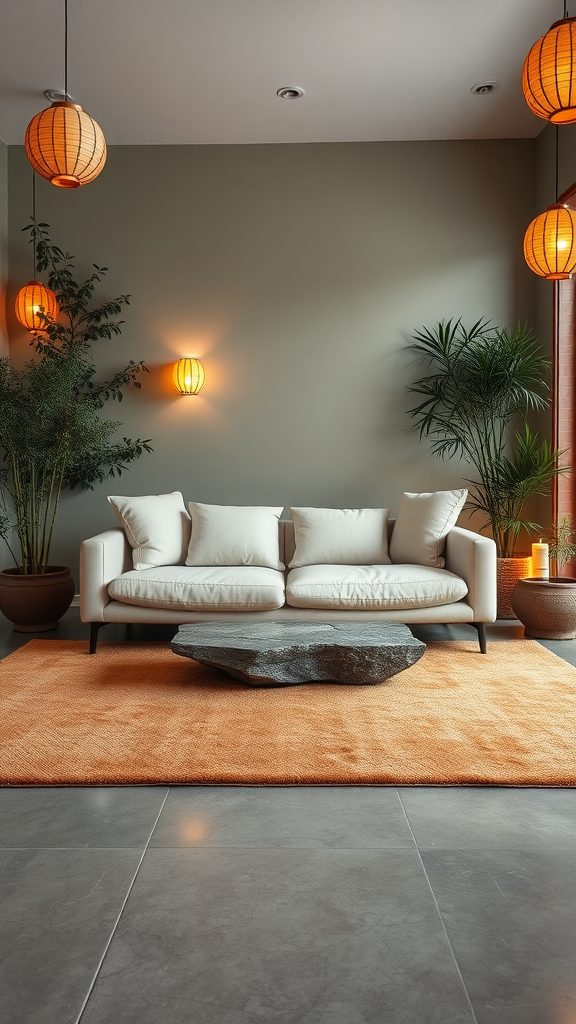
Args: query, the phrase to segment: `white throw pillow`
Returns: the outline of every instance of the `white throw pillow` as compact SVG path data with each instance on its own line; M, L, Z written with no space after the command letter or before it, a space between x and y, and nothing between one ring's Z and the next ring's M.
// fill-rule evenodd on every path
M282 507L223 506L190 502L189 507L192 523L191 537L185 564L189 566L242 565L257 565L283 571L284 566L280 559L278 521L282 512Z
M467 489L452 490L421 493L404 493L400 499L396 521L394 525L390 542L390 556L393 563L410 563L442 568L445 562L442 556L444 549L446 536L455 524L467 497Z
M134 570L143 570L163 565L183 565L190 538L190 519L186 510L181 492L176 491L167 494L138 496L108 496L108 500L119 517L133 551Z
M387 525L390 509L345 509L300 507L290 509L294 525L296 546L294 555L290 563L290 568L321 564L358 565L389 564Z

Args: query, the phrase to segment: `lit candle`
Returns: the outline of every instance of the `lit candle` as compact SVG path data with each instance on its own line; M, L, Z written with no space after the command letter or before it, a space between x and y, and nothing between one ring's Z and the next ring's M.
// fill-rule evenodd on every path
M532 576L536 578L549 578L549 546L540 539L540 543L532 543Z

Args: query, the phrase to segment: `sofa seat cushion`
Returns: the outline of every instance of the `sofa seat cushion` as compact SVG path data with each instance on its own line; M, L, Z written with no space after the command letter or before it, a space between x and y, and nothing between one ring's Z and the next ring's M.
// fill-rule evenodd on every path
M115 579L108 587L108 593L114 600L137 606L192 611L257 611L278 609L285 604L285 575L279 571L261 566L206 567L163 566L146 570L130 571Z
M466 595L468 587L461 578L443 569L411 564L361 566L353 565L327 565L323 564L292 569L288 575L286 594L287 604L299 608L360 609L369 610L426 608L458 601Z

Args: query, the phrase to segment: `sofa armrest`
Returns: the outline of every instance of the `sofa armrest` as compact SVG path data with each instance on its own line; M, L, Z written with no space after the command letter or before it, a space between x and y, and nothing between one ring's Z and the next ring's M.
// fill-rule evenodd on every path
M82 543L80 553L80 617L83 622L104 622L103 612L110 599L107 588L110 582L132 568L131 549L123 529L114 528L86 540Z
M464 579L468 587L467 599L474 611L474 622L493 622L496 618L496 546L493 540L471 531L455 526L449 533L446 539L445 556L445 569Z

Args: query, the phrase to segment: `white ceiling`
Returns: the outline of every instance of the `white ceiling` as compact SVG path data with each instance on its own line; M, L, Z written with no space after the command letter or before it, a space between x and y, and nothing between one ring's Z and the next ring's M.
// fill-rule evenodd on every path
M535 137L545 124L529 111L521 95L520 76L524 56L534 41L562 14L562 0L69 0L69 92L101 125L110 144L210 144ZM9 144L21 144L28 120L47 103L42 95L45 88L63 89L63 0L2 0L0 30L0 136ZM483 80L498 80L500 90L484 98L471 95L470 87ZM306 90L305 98L289 102L276 97L277 88L298 85Z

